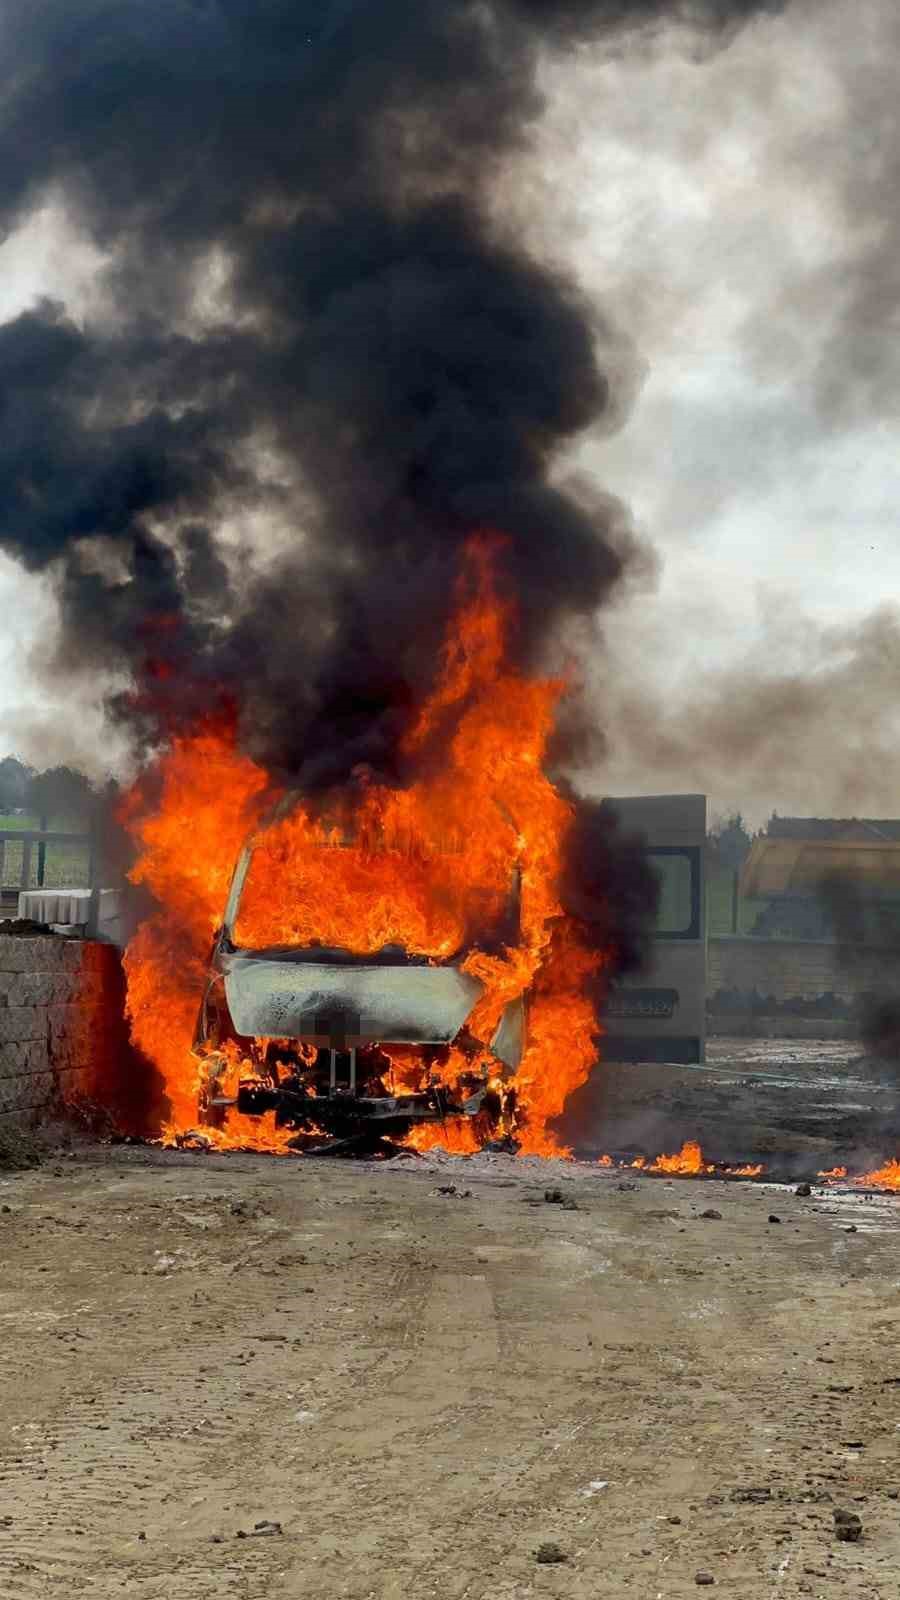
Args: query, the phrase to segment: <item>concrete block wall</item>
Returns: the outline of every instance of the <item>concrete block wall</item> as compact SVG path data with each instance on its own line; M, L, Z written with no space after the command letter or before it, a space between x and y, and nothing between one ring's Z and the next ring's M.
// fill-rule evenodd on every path
M875 948L858 947L851 950L836 943L735 937L711 939L708 944L707 989L710 998L720 990L737 990L746 995L755 991L765 997L772 996L779 1002L803 999L811 1002L831 992L851 1007L858 996L886 988L900 989L900 952Z
M111 945L52 936L0 938L0 1128L33 1124L62 1111L66 1104L81 1097L100 1098L119 1070L126 1039L123 1011L123 980L119 952Z

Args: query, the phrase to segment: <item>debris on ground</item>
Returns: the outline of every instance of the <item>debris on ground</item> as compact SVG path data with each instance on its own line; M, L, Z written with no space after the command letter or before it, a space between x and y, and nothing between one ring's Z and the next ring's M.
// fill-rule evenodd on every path
M190 1129L175 1135L175 1144L178 1149L196 1152L210 1151L214 1149L214 1142L210 1136L200 1129Z
M699 1571L695 1577L695 1583L699 1586L711 1586L715 1584L715 1579L713 1575L705 1571Z
M577 1202L572 1196L566 1194L560 1189L551 1189L544 1192L544 1202L547 1204L557 1204L568 1210L572 1210L579 1209Z
M782 1220L777 1214L769 1214L768 1219L768 1224L780 1224Z
M862 1532L862 1522L857 1514L845 1510L835 1509L833 1513L835 1528L835 1533L838 1540L844 1542L855 1542L859 1540Z
M236 1538L244 1539L250 1537L264 1537L281 1535L283 1532L282 1523L265 1519L254 1524L253 1529L249 1531L238 1529Z
M57 937L50 925L28 918L16 918L0 919L0 937Z
M540 1564L562 1564L567 1562L568 1557L557 1543L550 1541L541 1544L535 1552L535 1561Z
M255 1220L269 1214L266 1207L248 1200L236 1200L229 1205L229 1214L234 1217Z
M702 1220L722 1220L722 1213L713 1208L708 1208L699 1214Z
M23 1171L39 1165L44 1153L38 1140L31 1134L23 1130L0 1130L0 1171Z
M810 1197L812 1193L811 1185L807 1182L799 1183L795 1190L795 1195L799 1197Z

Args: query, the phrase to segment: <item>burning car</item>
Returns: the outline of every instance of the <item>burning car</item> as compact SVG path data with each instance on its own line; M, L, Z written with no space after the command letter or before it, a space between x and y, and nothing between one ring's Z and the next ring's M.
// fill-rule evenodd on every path
M529 1155L561 1154L566 1148L554 1124L597 1060L598 1024L593 989L610 960L594 929L569 909L562 891L575 810L543 768L563 680L526 675L505 657L505 636L513 611L494 591L492 544L474 540L460 575L457 604L443 643L434 640L435 682L422 702L409 704L391 779L359 762L333 784L286 793L273 813L270 797L282 778L243 751L231 716L174 738L161 758L156 787L137 786L128 803L126 824L139 846L131 880L149 888L158 906L137 931L125 956L131 1037L158 1069L167 1108L159 1130L165 1143L193 1136L199 1116L211 1146L282 1151L312 1139L372 1139L411 1130L411 1143L471 1152L500 1135Z
M267 914L266 898L279 878L278 823L292 812L290 797L242 849L233 876L221 927L215 937L194 1038L194 1052L203 1064L202 1110L209 1125L226 1118L230 1108L255 1117L274 1111L277 1126L296 1128L298 1146L326 1138L364 1143L407 1133L413 1125L458 1117L476 1119L483 1137L514 1125L516 1098L513 1079L524 1051L526 1004L523 994L509 1001L486 1044L472 1030L473 1013L485 994L485 983L468 968L474 947L471 941L441 956L418 953L392 941L365 952L313 938L259 944L259 933L284 932L284 921ZM494 897L469 893L465 921L477 934L478 951L516 942L521 884L516 874L502 905ZM373 860L372 844L333 830L318 835L314 852L347 852L346 866L362 873ZM248 900L256 902L249 919L243 913ZM391 849L381 849L381 860L390 863Z

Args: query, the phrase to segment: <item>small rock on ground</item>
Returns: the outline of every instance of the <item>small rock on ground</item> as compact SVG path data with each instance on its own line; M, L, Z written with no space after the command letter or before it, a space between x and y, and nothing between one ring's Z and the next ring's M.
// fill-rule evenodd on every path
M548 1541L541 1544L535 1553L535 1559L540 1564L561 1564L566 1562L568 1558L559 1545L552 1541Z

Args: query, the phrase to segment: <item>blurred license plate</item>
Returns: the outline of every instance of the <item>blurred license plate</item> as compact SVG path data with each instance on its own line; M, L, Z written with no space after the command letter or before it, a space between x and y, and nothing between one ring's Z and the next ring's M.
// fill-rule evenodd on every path
M651 989L616 989L610 993L605 1008L606 1016L632 1018L668 1018L672 1016L679 1000L679 992L673 989Z

